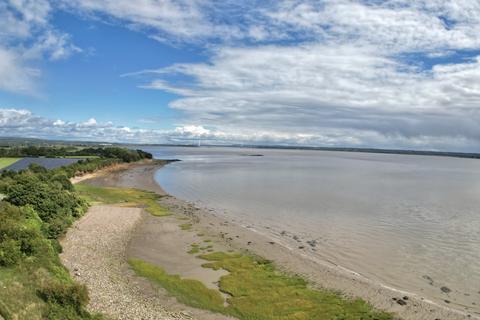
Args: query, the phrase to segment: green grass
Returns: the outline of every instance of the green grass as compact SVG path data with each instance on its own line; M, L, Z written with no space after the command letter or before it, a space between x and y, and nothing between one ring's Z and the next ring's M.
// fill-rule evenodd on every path
M218 312L222 312L224 309L223 305L224 299L218 290L206 288L204 284L197 280L183 279L176 275L169 275L161 268L138 259L130 259L129 262L135 271L141 276L152 280L162 286L180 302L197 308L206 309Z
M196 254L200 252L199 244L196 243L192 243L191 245L191 249L187 252L190 254Z
M130 188L123 188L101 187L85 184L77 184L75 187L76 191L90 203L95 204L101 203L104 204L113 204L128 207L143 207L148 212L155 216L166 216L171 214L167 209L161 206L158 202L160 196L153 192Z
M0 158L0 169L2 169L9 166L23 158Z
M186 230L184 231L191 230L192 226L192 224L188 223L184 224L182 224L178 226L182 229L180 230Z
M190 254L196 254L200 252L200 248L198 247L193 247L187 252Z
M194 307L205 309L236 317L243 320L311 320L315 319L328 320L392 320L392 315L374 310L370 305L361 299L350 300L334 292L316 290L309 288L306 281L300 277L287 275L276 270L270 261L242 254L217 252L199 256L203 259L209 261L202 266L207 268L228 270L229 274L221 277L219 285L221 291L228 294L226 306L219 291L209 289L199 281L183 279L176 275L168 275L160 267L138 260L130 260L130 264L139 275L148 278L161 285L181 302Z

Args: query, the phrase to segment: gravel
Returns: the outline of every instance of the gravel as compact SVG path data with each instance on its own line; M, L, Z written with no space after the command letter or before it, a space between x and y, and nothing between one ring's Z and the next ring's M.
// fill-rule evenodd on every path
M167 303L156 294L156 289L151 285L146 293L146 284L136 277L126 261L125 251L133 230L142 217L142 210L138 208L122 208L110 206L93 206L88 212L86 216L72 226L62 241L63 251L61 255L62 261L76 280L86 285L89 291L90 301L88 309L93 312L101 313L112 319L140 319L145 320L192 319L188 312L167 310Z

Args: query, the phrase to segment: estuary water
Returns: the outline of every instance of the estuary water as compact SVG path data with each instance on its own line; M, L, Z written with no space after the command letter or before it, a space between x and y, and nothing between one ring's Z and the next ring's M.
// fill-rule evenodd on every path
M374 281L458 308L480 312L480 160L443 157L318 151L200 147L159 147L147 149L157 158L177 158L183 161L170 164L156 172L156 179L167 192L177 197L226 214L240 221L264 228L266 232L286 233L315 244L309 252L313 255L359 273Z

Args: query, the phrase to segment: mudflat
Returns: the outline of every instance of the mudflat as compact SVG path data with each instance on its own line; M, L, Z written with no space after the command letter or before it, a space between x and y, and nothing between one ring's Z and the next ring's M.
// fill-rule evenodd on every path
M164 164L154 164L145 163L130 166L91 178L87 182L101 186L124 187L137 188L156 192L163 196L159 202L174 214L168 217L153 217L136 208L121 209L136 212L122 216L119 210L115 219L94 219L86 223L91 215L100 215L95 207L71 229L63 243L66 252L61 256L65 264L74 275L79 270L78 279L89 287L94 310L104 312L110 308L108 302L104 307L101 300L95 301L97 295L107 295L102 286L95 286L91 269L100 269L107 273L114 269L122 286L137 288L133 295L124 295L123 302L147 299L152 305L144 305L145 310L159 310L156 319L163 317L192 317L200 319L224 319L224 316L183 306L167 295L165 291L134 275L126 262L127 258L138 258L162 267L169 273L201 281L210 288L214 288L223 271L214 271L200 266L204 261L186 253L192 243L198 243L206 239L218 250L235 250L259 255L272 260L279 269L286 272L302 275L315 287L339 290L347 296L363 298L379 309L392 312L402 319L475 319L478 315L470 315L438 305L419 296L410 295L404 299L407 293L388 288L372 282L358 274L340 268L325 261L314 260L297 248L290 247L283 241L281 235L274 238L262 234L250 226L239 225L234 219L226 219L212 211L196 207L192 204L167 195L154 180L154 173ZM115 249L107 248L106 251L118 251L115 264L122 264L121 268L113 268L106 252L101 250L93 256L88 246L71 244L80 231L84 236L83 242L102 242L101 233L123 234L125 238L121 241L113 241ZM186 217L191 224L191 229L187 232L178 227ZM91 260L96 260L95 264L86 261L77 263L78 258L86 256ZM128 220L128 227L116 229L123 219ZM116 319L125 319L114 313Z

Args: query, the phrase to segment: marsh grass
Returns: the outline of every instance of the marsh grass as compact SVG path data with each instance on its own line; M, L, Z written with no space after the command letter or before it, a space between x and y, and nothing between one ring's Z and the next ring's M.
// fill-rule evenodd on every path
M191 249L187 252L190 254L196 254L200 252L199 244L196 243L192 243L191 245Z
M275 269L271 262L260 258L237 253L215 252L199 256L208 262L202 266L216 270L223 269L230 273L221 277L219 284L219 290L228 295L226 303L219 291L207 288L203 283L195 280L182 279L177 275L167 275L163 269L140 260L130 260L130 264L139 275L151 279L162 286L182 303L195 307L209 310L236 317L243 320L311 320L315 319L328 320L389 320L394 318L389 314L374 310L371 306L361 299L350 300L334 292L317 290L309 288L307 282L300 277L284 274ZM191 248L198 248L198 245Z
M176 275L169 275L161 268L138 259L130 259L129 263L136 272L141 276L152 280L164 288L180 302L193 307L220 312L224 312L224 299L219 291L217 290L207 288L204 284L197 280L183 279Z
M160 196L155 193L138 189L130 188L99 187L84 183L75 185L76 191L90 203L95 204L101 203L106 204L113 204L128 207L140 207L145 208L146 211L155 216L166 216L171 214L167 209L161 206L158 202Z

